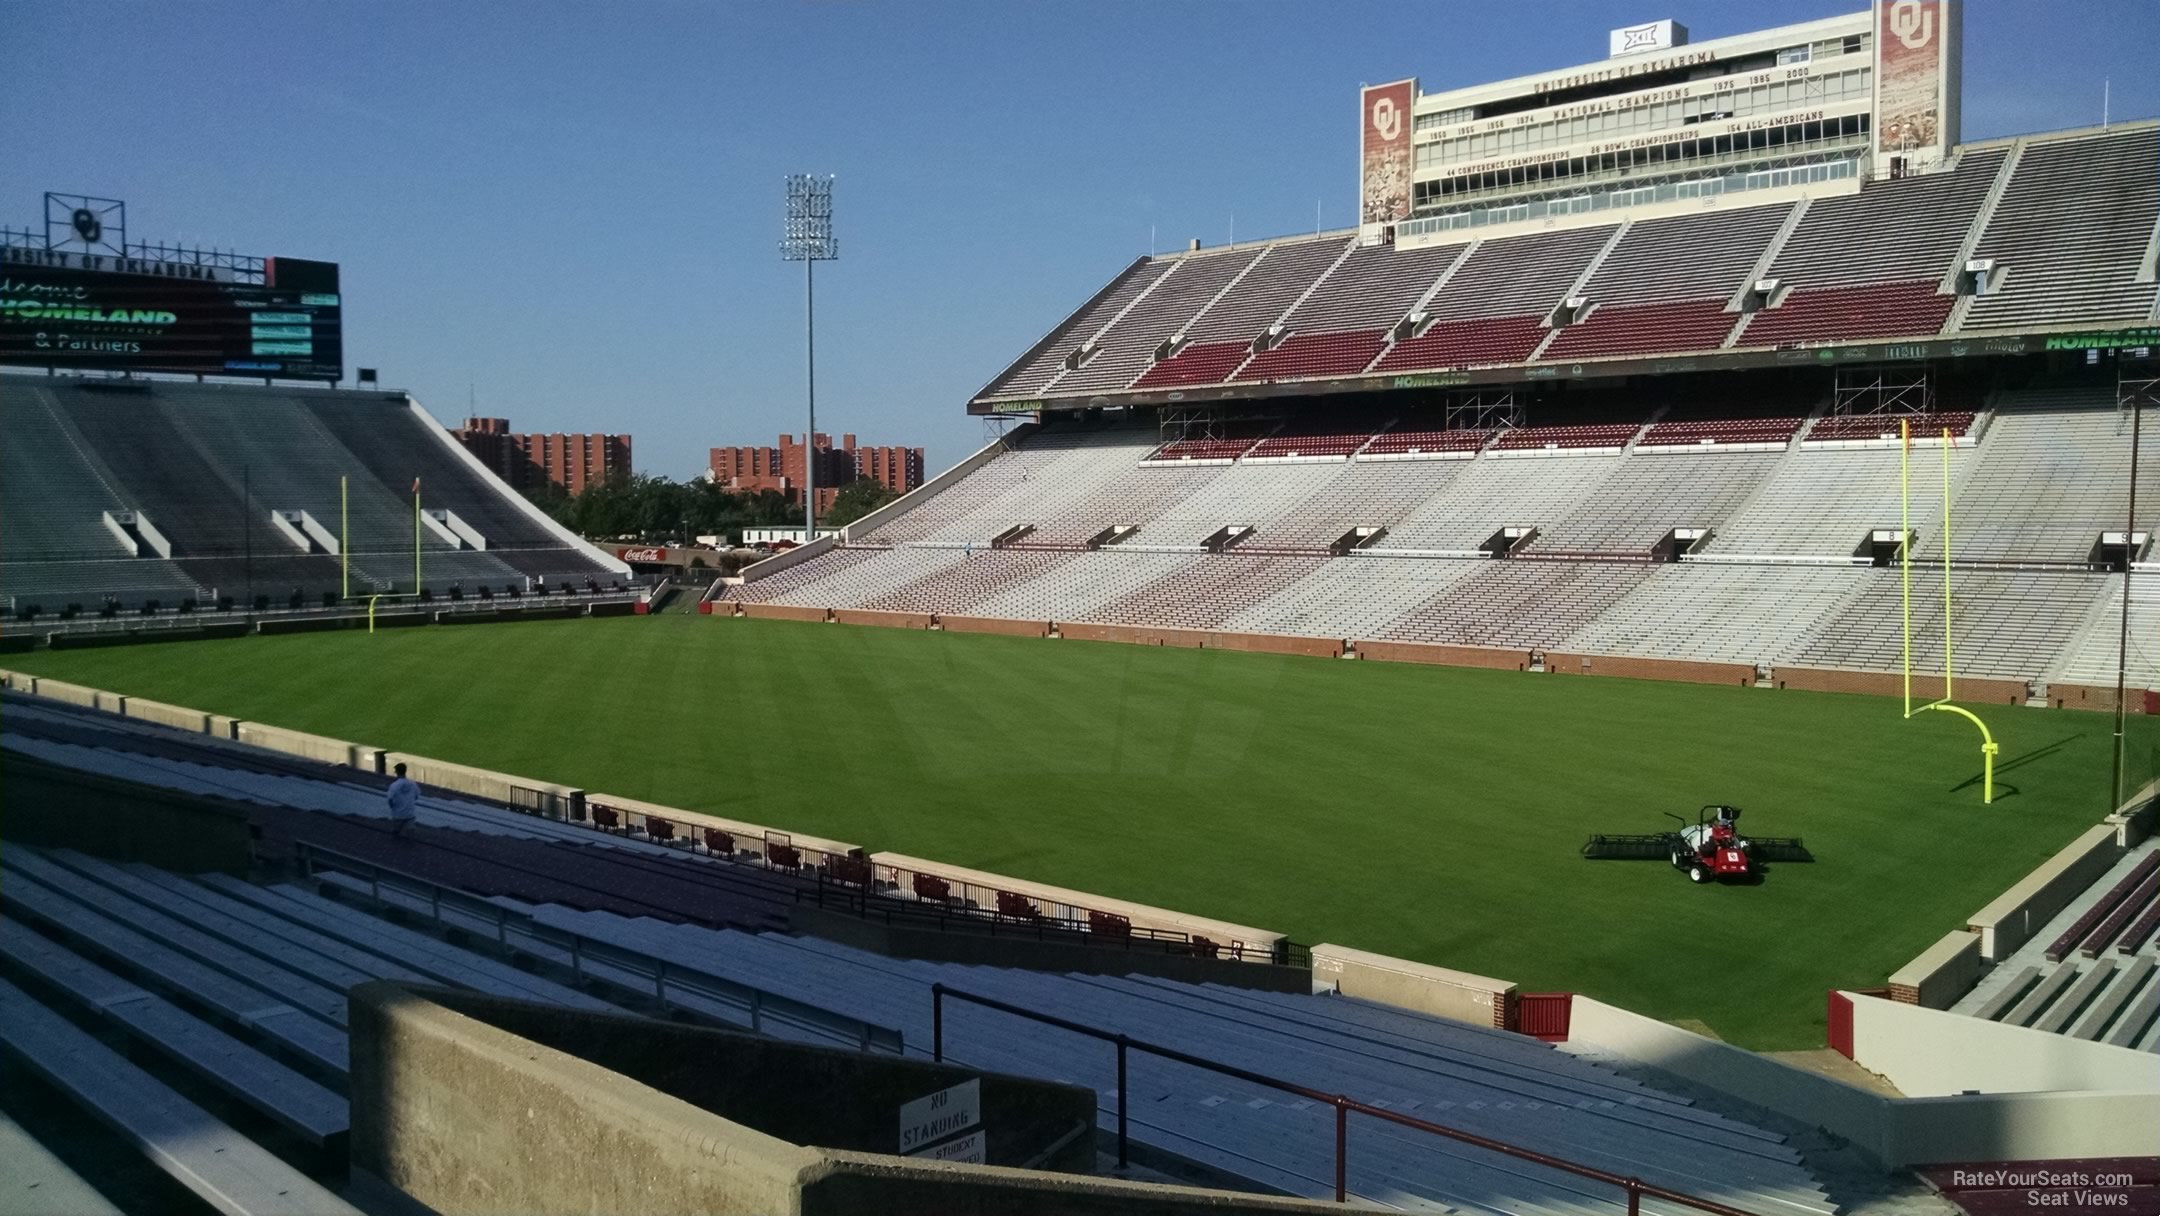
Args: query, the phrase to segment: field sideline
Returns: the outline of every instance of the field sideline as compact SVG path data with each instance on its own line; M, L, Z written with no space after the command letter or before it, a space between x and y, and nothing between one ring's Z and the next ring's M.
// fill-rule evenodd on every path
M1825 988L1874 985L2107 811L2111 720L2104 715L1996 707L1983 711L2002 746L1995 806L1980 806L1976 732L1948 714L1903 721L1889 699L783 622L674 616L301 635L8 656L9 667L126 693L926 856L1516 980L1529 990L1577 990L1668 1020L1697 1019L1725 1039L1763 1050L1820 1046ZM1745 807L1744 828L1805 838L1820 862L1777 868L1760 887L1697 889L1664 864L1584 863L1575 852L1590 832L1647 832L1716 800ZM2156 723L2131 717L2132 770L2148 776Z

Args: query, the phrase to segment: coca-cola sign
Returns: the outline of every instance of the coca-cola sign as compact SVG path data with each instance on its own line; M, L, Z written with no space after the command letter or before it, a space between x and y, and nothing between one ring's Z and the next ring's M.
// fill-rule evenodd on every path
M616 549L616 556L623 561L637 563L654 563L668 561L668 552L667 548L641 547L624 547Z

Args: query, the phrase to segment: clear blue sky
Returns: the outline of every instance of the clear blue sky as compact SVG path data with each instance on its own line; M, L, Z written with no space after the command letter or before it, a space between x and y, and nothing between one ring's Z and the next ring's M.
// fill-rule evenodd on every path
M1602 59L1609 27L1671 16L1706 38L1857 9L1862 1L1552 0L1495 4L875 2L755 3L533 2L167 3L0 0L0 222L37 223L44 189L126 198L131 234L342 262L349 366L375 366L449 422L463 415L470 383L480 410L526 429L630 431L641 470L686 477L713 443L765 443L802 422L802 268L777 260L783 174L836 173L842 259L819 274L821 429L928 446L933 467L951 463L982 440L964 400L1158 235L1161 246L1271 235L1351 220L1358 84L1414 75L1436 90ZM2096 124L2107 76L2117 119L2160 114L2160 5L2151 0L1976 0L1965 7L1965 138Z

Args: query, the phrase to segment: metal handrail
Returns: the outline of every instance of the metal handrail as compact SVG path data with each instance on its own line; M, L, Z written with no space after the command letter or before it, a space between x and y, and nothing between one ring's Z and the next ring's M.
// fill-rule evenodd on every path
M427 904L430 917L439 925L453 928L444 916L445 908L491 922L498 945L508 950L512 933L566 951L575 980L607 978L588 975L587 962L652 978L654 999L665 1005L670 987L739 1007L748 1014L752 1033L762 1033L765 1020L777 1020L870 1051L900 1055L904 1050L903 1032L638 951L634 948L542 922L466 891L301 840L294 845L304 875L323 868L349 873L370 882L370 897L380 906L405 907L382 898L385 884Z
M1347 1119L1353 1112L1624 1189L1629 1216L1639 1216L1641 1199L1646 1196L1675 1203L1717 1216L1758 1216L1745 1210L1659 1186L1636 1177L1620 1175L1358 1101L1132 1037L1123 1033L1109 1031L933 982L933 1061L943 1063L943 1001L949 998L1004 1012L1117 1045L1118 1121L1118 1167L1127 1165L1127 1052L1135 1050L1332 1106L1336 1115L1335 1201L1346 1202Z

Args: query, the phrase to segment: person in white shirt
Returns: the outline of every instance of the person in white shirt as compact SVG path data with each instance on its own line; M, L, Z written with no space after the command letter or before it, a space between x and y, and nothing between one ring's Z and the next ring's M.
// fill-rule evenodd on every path
M418 785L406 776L406 764L400 762L394 766L395 779L387 789L386 796L393 835L402 836L408 826L414 822L419 791Z

